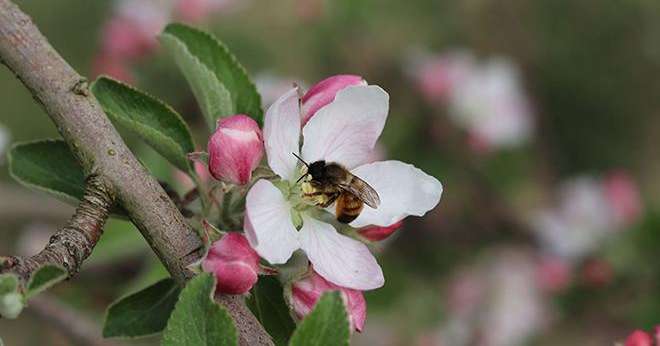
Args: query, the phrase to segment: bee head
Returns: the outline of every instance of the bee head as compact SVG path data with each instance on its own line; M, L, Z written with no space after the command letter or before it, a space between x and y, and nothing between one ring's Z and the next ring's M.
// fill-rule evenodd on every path
M308 166L308 170L307 174L311 175L313 179L317 179L321 178L324 174L326 163L324 160L320 160L312 163Z

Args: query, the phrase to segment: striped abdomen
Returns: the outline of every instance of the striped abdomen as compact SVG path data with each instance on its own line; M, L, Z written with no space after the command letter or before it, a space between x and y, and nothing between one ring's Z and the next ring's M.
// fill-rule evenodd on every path
M336 215L339 222L345 223L349 223L357 218L362 210L364 205L363 201L353 194L347 191L343 191L339 196L336 201Z

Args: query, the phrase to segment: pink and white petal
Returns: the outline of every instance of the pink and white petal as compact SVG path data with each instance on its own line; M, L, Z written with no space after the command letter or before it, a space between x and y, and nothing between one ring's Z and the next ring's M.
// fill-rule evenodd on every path
M298 233L292 222L291 215L291 208L278 188L269 181L265 180L258 180L246 195L246 219L244 223L245 230L251 245L259 255L272 264L278 264L285 263L300 246L298 238Z
M389 104L389 95L379 86L372 85L368 86L360 85L356 86L350 86L338 92L334 101L319 110L308 122L303 129L304 142L302 149L302 157L309 162L314 162L320 160L339 163L351 169L367 161L386 122Z
M381 226L389 226L401 220L408 215L421 216L433 208L439 203L443 190L443 186L438 180L412 165L397 161L381 161L360 166L352 171L352 173L367 182L378 193L381 202L377 209L365 206L360 215L350 225L357 228L370 225Z
M290 180L295 177L297 163L297 159L292 153L299 154L300 130L301 130L298 88L296 87L288 91L270 106L265 115L263 133L266 152L269 166L273 171L285 180Z
M380 267L366 245L358 241L340 234L329 224L304 215L303 220L303 226L300 232L300 239L301 247L306 253L316 272L327 280L339 286L359 290L369 290L381 287L384 283L384 277Z

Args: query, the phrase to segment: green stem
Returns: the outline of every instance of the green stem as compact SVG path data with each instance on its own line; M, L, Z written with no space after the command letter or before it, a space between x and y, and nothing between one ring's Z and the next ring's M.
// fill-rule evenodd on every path
M210 211L211 205L209 198L209 194L204 183L200 179L196 173L191 174L191 178L196 186L199 193L199 197L201 202L202 210L202 214L204 218L208 217Z

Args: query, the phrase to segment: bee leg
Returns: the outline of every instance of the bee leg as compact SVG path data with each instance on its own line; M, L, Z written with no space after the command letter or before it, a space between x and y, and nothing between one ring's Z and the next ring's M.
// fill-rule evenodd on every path
M320 203L319 206L322 208L326 208L333 204L336 201L340 194L339 192L337 192L330 194L326 194L327 198L327 199L324 203Z

